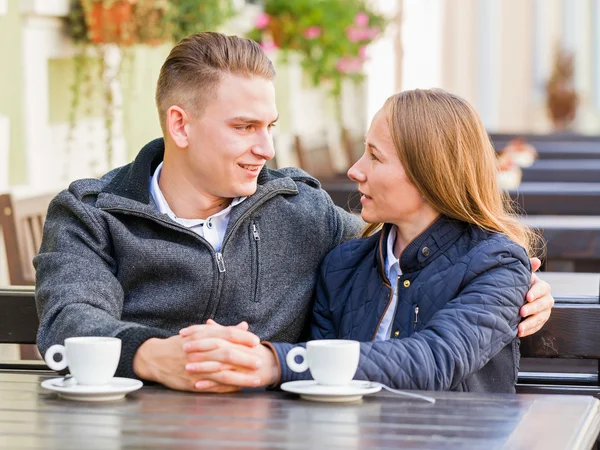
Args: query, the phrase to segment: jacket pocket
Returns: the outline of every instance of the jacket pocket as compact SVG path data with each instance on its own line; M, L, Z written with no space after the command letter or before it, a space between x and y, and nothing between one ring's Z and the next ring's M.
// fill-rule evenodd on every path
M259 302L260 298L260 242L261 240L258 222L258 217L250 221L249 233L251 261L251 274L252 286L251 297L254 302Z

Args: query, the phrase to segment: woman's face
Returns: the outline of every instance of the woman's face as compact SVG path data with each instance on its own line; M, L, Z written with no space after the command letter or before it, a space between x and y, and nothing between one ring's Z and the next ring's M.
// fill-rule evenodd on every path
M383 109L378 111L373 119L365 140L365 152L362 156L348 171L349 178L357 183L361 196L362 209L361 216L367 223L392 223L397 224L410 221L421 213L427 205L424 199L415 187L409 180L396 152L387 121L387 114Z

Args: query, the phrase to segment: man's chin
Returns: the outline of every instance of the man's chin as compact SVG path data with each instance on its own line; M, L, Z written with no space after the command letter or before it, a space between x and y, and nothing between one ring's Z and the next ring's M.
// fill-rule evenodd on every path
M248 197L256 193L257 189L257 183L253 183L252 185L245 185L241 186L237 189L236 190L235 197Z

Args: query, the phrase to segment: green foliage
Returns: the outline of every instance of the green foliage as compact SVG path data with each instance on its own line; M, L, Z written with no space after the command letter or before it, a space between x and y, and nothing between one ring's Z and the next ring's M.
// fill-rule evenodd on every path
M79 116L79 111L85 106L84 99L91 97L90 82L92 69L97 67L97 77L103 85L102 95L105 127L106 131L107 161L110 168L112 163L112 129L114 121L115 107L111 85L119 75L120 70L108 72L104 60L105 44L113 44L121 47L124 52L135 45L156 45L166 42L176 42L190 34L216 29L234 14L233 0L71 0L71 9L66 21L66 30L74 41L76 50L74 60L75 69L71 109L69 117L69 142L72 142L74 128Z
M170 6L166 19L169 25L169 33L171 38L176 42L191 34L197 33L203 31L214 31L228 19L233 16L234 10L232 0L169 0Z
M386 18L372 10L366 0L264 0L264 14L257 18L256 26L248 36L260 43L266 50L276 47L286 52L295 51L301 54L303 67L310 75L315 86L328 82L335 97L340 96L342 81L346 79L359 80L363 77L362 69L366 56L366 46L382 33L387 23Z

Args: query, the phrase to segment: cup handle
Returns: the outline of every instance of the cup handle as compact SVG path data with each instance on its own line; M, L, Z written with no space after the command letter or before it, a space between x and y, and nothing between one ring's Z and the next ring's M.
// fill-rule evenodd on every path
M49 368L56 371L60 371L65 369L68 364L66 357L65 351L65 347L59 344L55 344L48 349L45 354L44 359ZM63 355L61 361L57 362L53 359L56 353Z
M308 364L306 356L306 349L302 347L295 347L287 353L286 358L286 362L288 366L292 371L300 373L308 370ZM294 360L296 356L301 356L303 359L302 363L298 363Z

